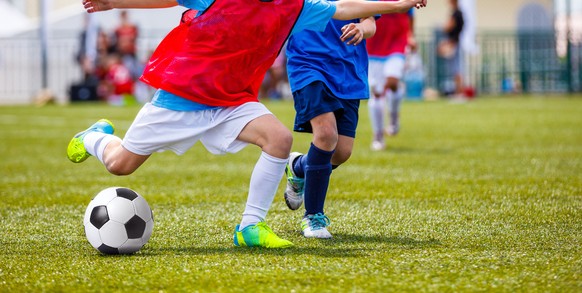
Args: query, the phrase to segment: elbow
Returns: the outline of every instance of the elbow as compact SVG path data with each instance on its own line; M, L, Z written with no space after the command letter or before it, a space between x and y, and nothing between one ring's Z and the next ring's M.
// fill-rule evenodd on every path
M376 26L374 25L372 26L371 26L369 30L364 34L364 38L366 39L370 38L374 36L376 32Z

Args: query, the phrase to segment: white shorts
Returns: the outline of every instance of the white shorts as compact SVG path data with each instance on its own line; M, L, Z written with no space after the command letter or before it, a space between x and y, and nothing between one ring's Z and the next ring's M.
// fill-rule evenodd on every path
M405 63L405 59L403 55L399 54L387 56L387 59L382 60L378 59L370 59L369 62L369 75L368 73L370 87L377 92L383 92L384 87L387 78L392 77L400 80L403 75Z
M183 154L200 140L207 150L214 154L236 153L244 148L248 143L236 139L240 133L249 122L261 116L272 113L262 104L257 102L250 102L239 106L196 111L176 111L158 107L148 103L143 106L125 135L122 144L124 148L136 154L143 155L149 155L155 152L170 150L179 155Z

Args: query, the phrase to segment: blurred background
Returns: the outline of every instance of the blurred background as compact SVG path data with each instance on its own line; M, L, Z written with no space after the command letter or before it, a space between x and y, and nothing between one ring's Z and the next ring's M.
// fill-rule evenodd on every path
M184 8L145 10L115 10L88 15L84 10L80 0L0 0L0 104L25 104L53 102L64 104L71 102L101 100L120 105L135 102L146 102L151 96L151 89L137 81L143 65L163 37L177 25ZM463 68L467 96L533 93L569 93L582 91L582 0L458 0L465 22L461 37ZM442 97L451 92L454 83L446 71L445 60L437 54L437 45L443 37L443 28L450 15L449 0L429 0L429 7L415 12L415 34L419 45L420 69L404 77L409 99L426 99ZM288 95L284 78L280 85L283 99Z

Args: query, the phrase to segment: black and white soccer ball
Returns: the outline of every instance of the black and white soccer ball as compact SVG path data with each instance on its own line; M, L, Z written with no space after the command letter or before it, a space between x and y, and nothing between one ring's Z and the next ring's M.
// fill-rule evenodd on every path
M153 214L151 209L145 198L129 188L119 187L110 187L99 192L92 200L89 204L85 212L84 221L84 228L87 239L92 246L102 253L107 254L130 254L138 251L147 243L151 235L154 224Z

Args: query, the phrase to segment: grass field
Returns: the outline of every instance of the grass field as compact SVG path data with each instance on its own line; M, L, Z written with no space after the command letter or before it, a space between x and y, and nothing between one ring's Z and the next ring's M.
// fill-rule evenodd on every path
M484 97L467 104L452 104L445 102L408 102L403 105L403 129L398 137L389 139L386 152L369 152L371 137L367 111L364 103L354 152L351 159L333 173L326 211L332 222L333 240L306 240L298 233L301 213L288 210L282 199L283 183L267 220L275 232L295 243L296 247L285 250L237 248L232 245L232 230L243 212L249 175L261 151L252 145L236 155L212 156L199 144L182 157L169 152L156 154L134 174L124 177L110 176L94 157L77 166L66 159L65 150L70 137L103 116L116 123L119 135L124 135L139 107L119 108L97 105L30 107L0 107L0 292L85 291L120 292L228 292L388 292L417 291L582 292L582 96L572 97ZM82 222L86 205L97 192L109 186L127 186L143 194L154 210L156 222L151 240L140 252L130 256L102 256L85 239ZM291 128L294 113L291 102L273 102L266 105ZM310 136L295 134L294 151L307 151Z

